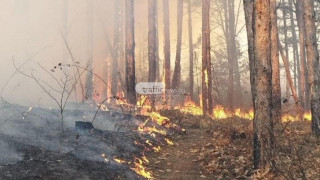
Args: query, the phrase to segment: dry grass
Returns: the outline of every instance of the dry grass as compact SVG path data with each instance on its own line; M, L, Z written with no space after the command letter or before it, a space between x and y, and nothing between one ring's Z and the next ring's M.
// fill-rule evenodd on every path
M320 140L313 135L310 131L311 123L306 121L300 121L296 122L279 124L275 126L275 133L276 143L275 156L276 166L257 171L253 171L252 156L252 141L253 130L252 121L238 118L230 118L222 120L216 120L206 117L180 113L179 111L164 111L163 114L171 119L180 123L185 129L196 128L201 129L202 133L207 133L209 137L206 143L199 147L199 164L206 173L211 174L218 178L235 179L320 179Z

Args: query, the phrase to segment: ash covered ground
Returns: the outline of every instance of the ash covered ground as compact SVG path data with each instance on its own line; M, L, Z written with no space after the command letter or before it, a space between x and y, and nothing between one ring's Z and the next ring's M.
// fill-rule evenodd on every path
M136 127L140 120L135 117L117 112L113 113L99 111L94 119L96 108L88 105L81 105L71 108L67 108L64 112L63 132L59 115L60 111L57 109L31 108L9 103L1 100L0 108L0 179L142 179L133 169L133 163L117 163L114 159L122 159L128 162L134 162L136 157L141 157L143 152L143 147L135 145L135 141L141 141L149 136L144 136L129 128ZM75 121L91 122L94 118L93 129L75 129Z

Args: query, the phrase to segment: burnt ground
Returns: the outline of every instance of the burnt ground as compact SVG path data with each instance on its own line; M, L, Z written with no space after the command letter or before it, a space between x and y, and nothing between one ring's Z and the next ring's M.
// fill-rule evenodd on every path
M133 172L129 172L127 168L113 164L111 165L102 161L101 162L86 160L82 160L78 158L71 154L60 154L56 152L45 150L45 149L32 146L24 145L17 145L15 147L19 147L18 152L23 154L23 160L12 164L0 165L0 179L7 180L13 180L20 179L27 180L46 179L51 180L62 179L75 179L80 180L97 179L139 179L137 175Z
M7 147L14 150L18 157L17 162L4 163L0 164L0 179L6 180L27 179L33 180L36 179L46 179L50 180L61 179L78 179L82 180L109 179L142 179L133 171L129 165L119 164L113 161L113 157L119 156L128 161L132 159L133 155L139 156L140 150L138 149L124 150L127 144L115 143L115 141L121 142L126 141L130 143L129 139L138 139L136 135L113 132L95 130L88 132L79 132L70 130L65 133L64 141L61 146L69 146L68 148L64 147L58 147L62 150L51 150L45 145L42 147L38 145L31 145L30 141L23 142L19 139L15 137L0 135L1 141L6 143ZM103 153L108 151L106 147L110 147L113 151L109 151L110 155L106 155L106 160L99 156ZM101 148L102 149L97 148L95 144ZM71 144L73 144L72 148L70 148Z
M149 134L139 133L134 130L143 122L145 117L129 117L116 113L104 112L98 114L97 119L93 125L94 129L78 131L74 126L75 121L85 121L93 112L81 110L69 112L69 116L64 133L61 134L59 124L49 118L51 114L41 109L34 109L30 112L28 107L15 107L14 114L5 108L1 108L0 135L0 179L83 179L87 180L104 179L144 179L132 170L137 159L145 155L150 162L143 162L147 170L152 172L153 179L185 180L208 179L320 179L320 140L314 137L310 132L310 123L305 121L281 124L280 128L276 130L277 143L276 156L277 166L275 172L268 169L257 171L252 170L252 121L236 118L231 118L223 120L218 120L185 114L175 111L164 111L160 113L187 130L185 134L169 129L167 137L173 141L174 145L168 145L160 134L156 134L156 139ZM153 152L147 141L156 146L161 146L161 152ZM164 130L165 128L148 121L149 126ZM125 160L124 164L119 164L112 159L115 158ZM124 126L119 130L115 130L116 125Z
M146 153L144 141L148 140L155 145L160 145L164 143L163 138L156 139L148 134L142 134L136 131L138 125L143 123L146 117L142 116L135 117L117 112L99 112L92 126L87 126L83 129L75 128L75 123L81 121L89 123L96 112L85 108L78 110L67 110L63 132L59 122L53 114L57 112L57 110L37 108L32 108L6 103L2 103L0 110L0 180L23 179L83 179L87 180L106 179L144 179L134 171L136 158L141 158ZM114 159L121 159L126 163L119 163ZM149 121L150 126L158 126ZM135 145L137 141L139 145Z

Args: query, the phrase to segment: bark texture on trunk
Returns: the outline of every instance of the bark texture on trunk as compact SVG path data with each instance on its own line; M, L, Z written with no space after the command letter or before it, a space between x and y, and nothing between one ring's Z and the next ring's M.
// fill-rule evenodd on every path
M182 36L182 32L183 14L183 0L178 0L177 11L178 12L177 17L177 37L176 54L175 65L174 70L172 82L172 88L174 89L178 88L180 84L181 74L181 52Z
M304 3L305 3L304 8L305 6L304 13L305 18L306 36L306 44L308 64L309 85L311 88L311 103L312 125L312 131L318 136L320 136L320 89L319 84L320 86L319 75L319 54L317 50L317 41L316 32L315 19L314 4L314 0L305 0Z
M310 108L310 91L308 83L308 76L307 72L308 72L306 63L305 48L305 32L304 13L304 0L297 0L296 11L297 20L298 24L299 32L299 39L300 59L301 64L300 62L301 67L300 68L301 74L300 78L301 84L301 100L303 105L306 110L309 110Z
M156 36L156 24L155 20L156 6L157 0L148 0L148 26L149 30L148 35L148 54L149 68L149 72L148 81L151 82L155 82L156 80ZM152 109L155 109L155 97L153 96L151 96L151 103Z
M254 44L253 25L253 9L254 1L252 0L243 0L243 5L245 14L246 28L247 32L248 50L249 63L250 73L250 82L251 86L252 102L254 108L254 100L256 95L255 90L254 81L255 83L254 69L255 65L254 56Z
M134 30L134 0L126 0L125 3L125 10L126 14L125 19L125 48L126 70L126 83L127 99L128 103L135 105L136 105L136 101L135 80L135 51Z
M254 71L256 92L255 103L254 133L255 134L254 139L254 164L255 168L263 168L272 161L273 153L273 131L272 108L272 76L271 53L271 45L270 4L270 0L254 0L254 43L255 65Z
M272 110L272 116L274 121L280 123L281 119L281 96L280 75L279 57L278 42L278 34L277 19L276 0L272 0L270 1L271 5L270 7L271 15L270 13L271 19L271 49L272 69L272 105L273 103Z
M300 87L301 85L300 92L300 100L302 104L303 107L305 108L306 103L305 102L306 98L305 93L306 87L306 83L304 82L307 82L305 78L306 67L305 50L305 41L304 37L305 31L303 16L303 8L304 0L297 0L296 9L296 13L298 25L299 33L299 40L300 58Z

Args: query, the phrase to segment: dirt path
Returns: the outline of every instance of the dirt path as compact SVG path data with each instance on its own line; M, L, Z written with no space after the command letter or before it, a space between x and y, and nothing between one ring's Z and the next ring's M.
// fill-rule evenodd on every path
M206 143L210 141L211 137L206 133L198 129L187 129L187 134L174 137L173 141L175 145L162 147L161 152L153 154L149 157L150 162L149 167L153 171L153 175L155 179L178 180L212 179L212 177L205 175L201 172L200 163L197 159L197 151L195 148L202 146Z

